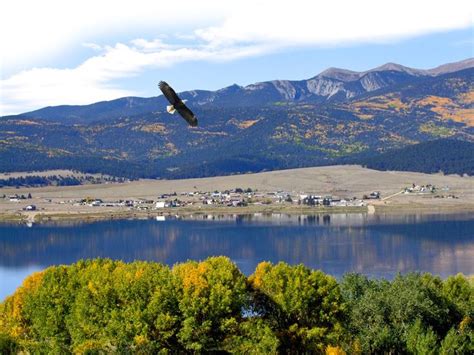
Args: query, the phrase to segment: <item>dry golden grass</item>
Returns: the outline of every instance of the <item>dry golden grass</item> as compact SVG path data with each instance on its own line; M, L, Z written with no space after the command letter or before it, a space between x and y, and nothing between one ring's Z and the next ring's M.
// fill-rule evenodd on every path
M418 106L424 107L429 109L441 119L464 123L469 126L474 126L474 91L469 92L461 94L456 99L432 95L427 96L421 99L411 101L410 103L404 103L394 94L373 97L368 100L355 102L350 106L352 111L361 119L366 120L372 119L375 116L366 111L382 111L393 110L400 112L412 109Z
M153 133L166 133L166 129L164 125L157 123L153 124L150 124L137 126L132 129L135 130L139 130L144 132Z
M375 116L371 114L363 114L359 113L355 115L357 116L357 117L363 120L369 120L373 118Z
M227 132L221 131L216 131L198 130L192 130L192 133L196 135L213 136L227 136L228 134Z
M41 125L41 123L39 122L28 120L12 120L14 121L10 121L10 122L15 124L16 125Z
M459 96L459 100L463 103L469 105L470 105L474 104L474 90L460 95Z
M470 92L462 95L461 94L460 101L463 105L461 105L449 98L436 96L428 96L420 100L414 101L412 105L428 106L432 112L436 113L441 118L445 120L450 120L464 123L469 126L474 126L474 108L471 107L467 108L463 106L472 104L474 96L474 92Z
M439 109L433 111L437 112L442 118L464 123L469 126L474 126L474 109L470 108L471 109L459 109L451 111L443 108L439 108Z
M352 104L352 108L358 113L362 113L363 109L378 110L391 110L395 109L396 111L400 111L405 110L409 108L409 106L401 101L399 97L398 97L393 94L385 96L377 96L373 97L366 101L362 101L356 102Z
M246 120L238 123L238 127L242 129L246 129L252 126L260 120L257 119L255 120Z
M61 149L57 148L59 149L51 149L47 151L47 156L49 157L62 156L67 155L71 155L71 152L67 151L68 150Z
M457 107L457 104L456 104L449 98L430 95L431 96L427 96L424 98L413 102L417 104L417 105L426 106L432 106L437 107L441 106L446 107Z

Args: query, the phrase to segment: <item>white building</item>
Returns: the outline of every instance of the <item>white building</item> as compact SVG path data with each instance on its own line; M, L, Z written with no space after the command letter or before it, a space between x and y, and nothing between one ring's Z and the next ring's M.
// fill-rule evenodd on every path
M157 201L155 204L155 208L165 208L165 201Z

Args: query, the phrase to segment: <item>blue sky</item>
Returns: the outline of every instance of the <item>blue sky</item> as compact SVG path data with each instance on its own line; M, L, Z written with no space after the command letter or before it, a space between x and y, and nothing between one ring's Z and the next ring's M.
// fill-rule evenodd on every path
M194 89L215 90L235 83L242 85L273 79L307 79L332 66L361 71L391 62L422 69L474 57L474 13L470 1L452 0L448 8L445 1L431 1L428 7L424 1L375 2L368 0L351 1L335 0L330 3L300 0L286 1L240 0L216 1L212 0L171 2L139 0L133 2L118 0L67 2L56 0L32 1L20 0L4 6L7 14L0 24L2 52L0 92L0 114L13 114L57 104L84 104L126 96L155 96L159 94L156 83L164 79L179 91Z

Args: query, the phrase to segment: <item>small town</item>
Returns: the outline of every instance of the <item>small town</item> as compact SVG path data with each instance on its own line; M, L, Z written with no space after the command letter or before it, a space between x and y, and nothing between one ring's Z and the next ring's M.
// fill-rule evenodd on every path
M284 191L266 192L255 191L250 188L245 189L239 188L229 190L208 192L199 191L162 194L155 199L135 198L137 199L115 200L108 200L91 197L85 197L80 200L76 200L46 199L41 202L63 204L68 204L74 206L105 207L119 207L140 210L157 210L165 208L173 208L193 206L200 208L200 206L245 207L251 205L268 205L281 204L292 205L323 206L327 207L334 206L346 207L355 206L363 206L367 203L363 200L376 199L380 199L380 193L375 191L368 195L364 195L363 198L351 197L342 198L328 195L319 195L307 193L292 193ZM19 203L27 203L21 210L30 211L37 210L37 206L33 203L28 203L35 200L30 194L26 195L13 194L13 195L3 195L3 198L10 202Z
M439 191L450 191L448 186L438 189L433 184L419 185L413 183L395 194L383 198L380 192L376 191L360 196L342 197L330 195L300 192L291 192L280 190L271 192L254 190L250 188L237 188L220 191L206 191L175 192L158 195L155 199L141 198L117 199L117 200L97 198L87 196L81 199L44 199L40 201L30 194L13 194L0 196L5 200L23 205L18 210L27 211L33 211L42 210L36 205L40 203L90 207L99 209L103 207L142 211L155 211L163 209L186 207L202 208L207 207L242 207L263 205L270 206L275 205L319 207L362 207L378 200L384 200L396 195L403 194L432 195L437 198L458 198L449 194L438 194Z

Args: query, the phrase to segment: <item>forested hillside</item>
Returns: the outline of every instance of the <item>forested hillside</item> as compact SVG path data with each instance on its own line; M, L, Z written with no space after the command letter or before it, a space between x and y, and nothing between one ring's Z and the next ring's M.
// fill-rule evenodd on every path
M360 160L361 164L369 168L380 170L414 171L418 172L431 173L441 172L445 174L463 174L474 175L474 143L456 140L445 139L424 142L403 148L389 151L384 153Z
M474 143L474 68L434 74L394 65L388 65L363 73L348 72L332 69L304 82L287 82L279 81L255 84L244 88L234 86L213 92L191 91L182 94L199 119L199 127L191 128L179 116L166 114L164 97L146 99L128 98L85 106L53 107L21 115L0 117L0 171L23 171L53 169L69 169L132 178L181 178L220 175L343 163L357 163L362 157L368 159L381 153L429 141L448 138ZM439 170L460 173L471 173L472 165L463 165L455 149L449 148L441 159L427 151L423 154L425 166L422 171ZM403 168L412 169L414 163L408 162ZM420 145L416 150L424 149L430 146Z

